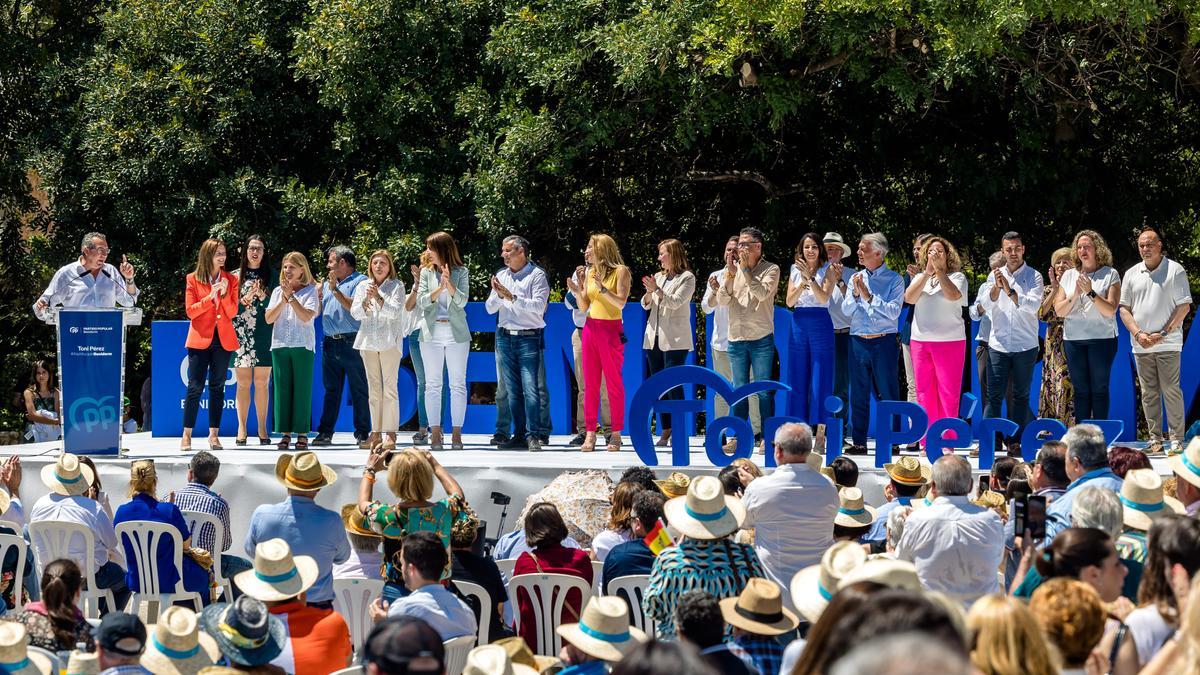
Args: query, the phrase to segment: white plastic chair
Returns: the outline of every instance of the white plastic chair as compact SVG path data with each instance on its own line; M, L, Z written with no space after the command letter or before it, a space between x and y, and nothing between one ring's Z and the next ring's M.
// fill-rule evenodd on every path
M601 584L603 565L603 561L591 560L592 570L592 596L598 596L601 594L602 584Z
M346 621L350 631L353 649L357 654L363 641L372 628L372 623L369 612L369 606L374 599L381 597L384 584L383 580L374 580L355 578L341 579L335 578L333 582L334 590L334 608Z
M626 575L608 581L608 595L619 597L625 600L630 607L631 625L643 631L650 637L654 637L656 630L656 623L645 608L643 601L649 582L649 575Z
M157 613L181 600L191 600L197 613L203 609L203 602L199 593L185 590L183 579L183 543L180 532L174 526L164 523L149 521L126 521L116 525L115 529L118 541L124 544L127 539L132 550L131 570L136 570L140 591L132 592L126 611L141 616L141 603L157 600L157 607L152 618L148 609L144 621L151 624L157 617ZM164 538L170 538L173 549L173 563L178 572L179 578L174 589L161 588L157 556L158 549Z
M477 618L478 622L477 645L490 645L490 625L492 617L492 601L490 595L486 589L479 585L472 582L453 580L455 587L464 595L476 598L479 604L480 612Z
M51 673L65 672L66 664L59 658L57 654L46 649L30 645L26 647L28 653L33 653L40 654L49 659L52 666Z
M494 560L505 581L511 580L513 576L513 572L517 559L513 558L514 559L504 559Z
M332 672L330 675L364 675L364 671L361 665L354 666Z
M28 552L25 540L20 535L0 534L0 562L6 559L10 548L16 547L17 553L16 568L14 572L14 578L10 587L12 588L15 606L9 609L14 613L20 611L23 607L22 597L25 563Z
M98 588L95 578L95 572L98 567L95 560L95 540L94 533L82 525L74 522L54 521L39 521L29 523L30 538L36 555L39 576L46 564L60 558L75 558L69 554L69 545L77 536L83 541L84 560L74 560L80 567L86 584L80 596L83 611L87 617L99 618L99 600L104 598L110 611L118 610L112 590Z
M468 634L444 641L444 662L446 675L460 675L465 668L469 652L475 647L476 636Z
M581 600L580 613L591 592L591 586L579 576L561 574L528 574L514 576L508 583L509 600L515 604L523 591L533 609L535 625L532 633L537 639L537 655L556 656L562 648L561 639L556 632L570 590L575 589L579 591ZM522 631L520 611L513 610L518 634Z
M221 553L225 547L225 534L224 527L219 518L211 514L193 511L181 511L188 526L193 543L197 541L199 529L208 526L214 529L213 548L210 552L213 558L212 577L217 586L221 588L221 601L233 602L232 581L224 576L221 567Z

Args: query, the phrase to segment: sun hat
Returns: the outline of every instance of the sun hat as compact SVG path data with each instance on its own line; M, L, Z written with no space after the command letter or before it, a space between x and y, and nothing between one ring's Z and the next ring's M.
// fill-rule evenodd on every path
M222 654L233 663L249 666L256 666L268 664L281 653L288 639L287 628L278 617L271 615L263 602L244 594L232 603L216 603L204 609L200 616L200 624L206 632L215 639Z
M25 625L20 623L4 621L0 623L0 668L10 675L49 675L52 671L52 663L49 658L42 654L28 651L28 636Z
M275 469L276 479L287 488L301 491L315 491L332 484L337 480L336 472L327 466L322 465L316 454L310 451L294 454L283 454L278 458Z
M244 593L264 602L269 602L285 600L298 596L313 585L319 576L318 566L314 558L307 556L294 556L287 541L277 538L258 543L255 549L253 569L236 574L233 581Z
M667 501L664 507L667 522L682 535L695 539L709 540L722 538L738 530L745 517L745 507L739 498L725 495L720 480L711 476L701 476L690 482L685 496L676 497Z
M466 663L461 675L537 675L537 671L533 668L525 665L515 664L502 646L491 644L473 648L468 654Z
M655 480L654 482L665 495L669 498L673 498L682 496L686 494L691 481L690 477L685 474L677 472L671 472L666 480Z
M1127 472L1120 491L1119 497L1123 507L1123 520L1125 527L1148 532L1153 521L1163 516L1171 514L1181 514L1185 512L1184 506L1176 499L1164 495L1162 479L1153 469L1135 469Z
M68 660L66 671L66 675L99 675L100 670L97 655L93 652L83 652L76 650L70 653Z
M801 615L811 623L815 624L837 590L840 579L849 572L866 563L868 558L866 551L857 542L839 541L826 550L822 556L820 563L805 568L795 574L790 584L790 592L793 603Z
M346 531L353 534L364 536L381 537L380 533L372 531L367 525L365 520L365 516L359 508L357 503L342 505L341 512L341 517Z
M846 487L839 491L840 505L833 524L845 527L860 527L873 525L876 515L876 509L865 504L861 489L854 487Z
M161 613L156 624L148 626L149 640L145 651L141 658L141 664L157 675L196 675L204 668L214 665L222 656L216 642L211 636L200 631L198 615L191 609L179 606L171 606Z
M920 592L922 588L915 565L911 562L881 557L871 559L846 573L837 584L839 590L859 582L868 581L880 584L892 588Z
M835 232L826 232L823 238L822 244L833 244L838 246L842 249L845 256L849 256L851 253L851 249L845 242L840 234Z
M638 643L647 641L646 633L630 625L629 608L625 600L614 596L601 596L589 598L578 623L565 624L556 628L556 633L581 651L595 658L610 662L617 662Z
M783 606L782 592L778 584L768 579L753 577L748 579L744 588L738 596L720 600L721 612L726 622L736 627L758 635L777 636L795 629L799 623L795 614Z
M1195 486L1200 488L1200 435L1190 441L1182 453L1169 457L1167 461L1172 471L1179 477Z
M903 456L893 463L885 463L883 468L892 480L899 484L913 486L926 484L930 480L931 472L931 466L921 462L914 456Z
M550 670L558 666L560 662L557 657L535 655L525 640L518 636L514 636L497 640L491 644L503 647L513 663L527 666L540 673Z
M83 495L89 488L96 478L90 466L82 463L76 455L69 453L64 453L58 457L55 464L42 467L40 475L43 483L54 493L66 496L76 496Z

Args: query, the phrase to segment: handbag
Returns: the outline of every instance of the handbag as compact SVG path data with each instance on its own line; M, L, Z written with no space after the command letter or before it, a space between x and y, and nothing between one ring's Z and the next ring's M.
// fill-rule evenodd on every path
M572 618L572 622L579 623L579 612L568 602L564 602L564 609L570 613ZM530 550L530 554L534 561L539 574L546 574L542 568L538 557L536 553Z
M184 554L206 570L212 570L214 562L212 554L204 549L193 547L184 548Z

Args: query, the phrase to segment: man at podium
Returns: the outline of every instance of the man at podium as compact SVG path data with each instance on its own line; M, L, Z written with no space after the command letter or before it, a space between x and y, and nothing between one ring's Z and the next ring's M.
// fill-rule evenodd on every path
M105 262L110 251L105 235L93 231L84 236L81 245L81 254L77 261L64 266L56 272L47 288L34 305L34 312L39 318L43 318L48 309L61 305L65 308L115 308L118 304L124 307L133 307L139 293L134 281L135 268L123 257L119 268Z

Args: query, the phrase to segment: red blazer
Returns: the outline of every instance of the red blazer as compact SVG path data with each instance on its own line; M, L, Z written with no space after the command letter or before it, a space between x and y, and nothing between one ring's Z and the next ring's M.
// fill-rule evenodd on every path
M214 325L219 336L221 347L228 351L234 351L240 346L231 320L238 310L238 294L240 287L236 277L223 269L220 277L227 280L228 288L227 292L215 301L207 299L212 287L207 281L197 280L194 273L189 273L186 278L185 306L187 315L191 322L185 346L188 348L205 349L210 346L214 332Z

